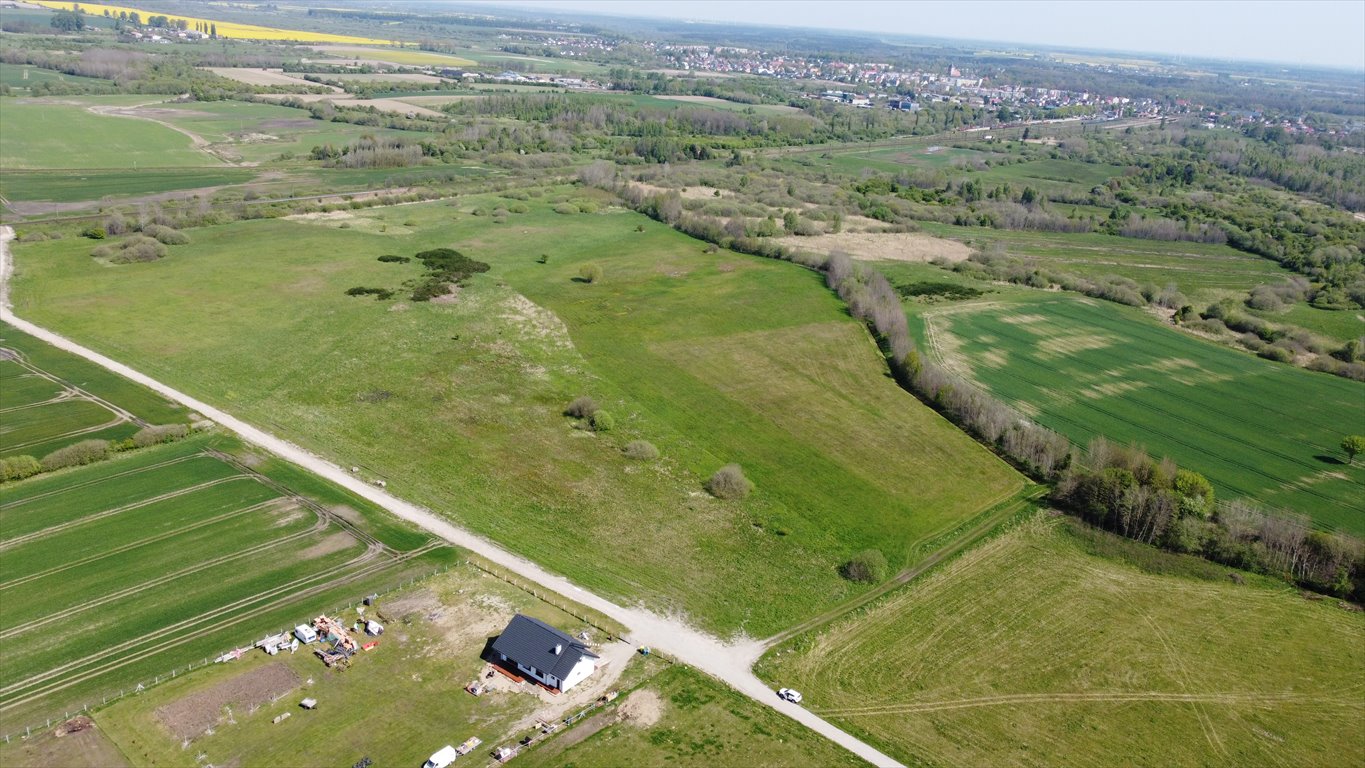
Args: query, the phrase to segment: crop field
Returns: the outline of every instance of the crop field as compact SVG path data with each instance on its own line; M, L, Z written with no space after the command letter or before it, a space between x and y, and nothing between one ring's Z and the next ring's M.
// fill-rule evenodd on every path
M283 430L314 451L374 470L398 493L449 516L590 587L627 600L649 595L657 607L681 609L712 630L766 634L867 589L840 578L836 568L854 553L875 546L897 570L923 556L925 544L1005 501L1025 484L1020 476L890 381L875 347L813 273L791 265L727 253L703 253L703 245L639 215L615 209L566 216L552 212L555 189L503 224L470 211L508 204L494 197L348 212L349 230L330 220L256 221L195 230L194 241L158 263L96 269L82 249L64 241L18 245L17 310L265 427ZM379 302L344 295L354 285L397 287L420 273L420 267L376 262L379 254L406 253L450 245L492 266L453 296L433 303ZM716 501L702 491L706 477L728 462L741 463L757 490L743 502ZM577 395L591 395L617 418L609 434L574 428L561 411ZM631 461L620 452L631 439L648 439L663 453L657 462ZM582 283L578 271L591 261L605 269L602 283ZM890 439L896 452L873 450Z
M1160 324L1136 310L1096 300L999 287L999 293L977 302L911 310L930 353L1039 421L1083 445L1096 435L1143 444L1154 456L1166 456L1209 477L1222 497L1244 497L1311 516L1316 524L1360 535L1365 533L1365 467L1343 464L1338 446L1342 436L1365 419L1365 384L1260 359L1194 338Z
M62 203L97 200L178 190L196 189L245 183L259 174L254 169L215 168L92 170L67 171L7 170L0 177L0 196L15 202L49 202Z
M309 43L337 43L367 45L386 45L391 41L345 35L273 28L255 25L224 22L198 17L181 15L143 7L135 8L124 6L82 2L77 3L52 0L34 0L35 4L54 9L69 9L78 5L87 15L102 16L106 10L115 15L122 13L138 13L144 18L155 14L163 15L172 21L183 19L189 23L189 28L194 29L200 24L213 24L219 37L259 40L282 40Z
M85 439L120 439L130 436L141 427L131 414L90 394L31 364L13 350L0 347L0 437L0 456L28 455L40 458L58 449Z
M764 679L803 690L807 707L908 763L953 765L1184 766L1217 765L1348 765L1364 751L1365 619L1330 600L1310 601L1278 582L1246 574L1229 581L1226 568L1117 539L1041 512L855 615L778 647L759 664Z
M88 704L152 675L221 651L233 640L330 604L341 594L356 595L372 584L385 584L399 574L431 569L448 550L423 545L401 552L373 536L363 518L302 496L242 463L231 440L212 436L198 436L173 445L146 449L101 463L0 487L0 600L7 606L0 620L0 719L23 726L27 718Z
M194 148L189 137L151 121L97 114L89 108L50 100L7 100L4 109L6 128L0 135L0 167L7 172L13 169L145 169L221 165L215 158ZM108 100L98 97L87 97L81 101L94 106L127 104L127 97ZM143 101L156 101L158 97L142 97Z

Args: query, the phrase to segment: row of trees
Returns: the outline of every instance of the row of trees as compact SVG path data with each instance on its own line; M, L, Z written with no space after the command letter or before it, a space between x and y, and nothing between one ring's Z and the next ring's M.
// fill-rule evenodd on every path
M1365 599L1365 544L1342 534L1314 530L1306 518L1281 512L1269 512L1243 500L1217 502L1211 484L1202 475L1178 468L1169 458L1157 462L1138 446L1122 446L1097 437L1059 476L1051 494L1052 500L1093 524L1126 537L1179 552L1198 554L1211 560L1250 571L1274 575L1318 591L1359 600Z

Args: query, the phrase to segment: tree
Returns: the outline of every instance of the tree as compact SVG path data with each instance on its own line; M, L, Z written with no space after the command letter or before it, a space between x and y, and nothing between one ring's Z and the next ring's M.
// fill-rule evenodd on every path
M1348 463L1353 464L1355 456L1365 451L1365 435L1349 435L1343 438L1340 445L1342 449L1348 456Z
M1177 470L1173 486L1179 500L1181 516L1196 516L1202 518L1207 518L1212 510L1214 498L1214 493L1211 483L1201 474L1188 470Z
M81 30L84 25L79 13L73 10L58 10L54 12L50 22L51 27L64 32L76 32Z
M600 265L593 263L589 263L581 266L579 272L581 280L588 283L595 283L600 282L603 278L603 271Z
M218 38L218 33L216 27L216 23L212 23L210 27L210 36L214 38Z

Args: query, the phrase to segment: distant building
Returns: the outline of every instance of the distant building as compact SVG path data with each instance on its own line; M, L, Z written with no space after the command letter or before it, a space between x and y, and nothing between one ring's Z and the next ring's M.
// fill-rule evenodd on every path
M595 670L598 656L590 652L584 645L567 634L538 620L518 614L511 621L493 644L492 651L500 661L512 664L520 671L549 687L567 691L591 675Z

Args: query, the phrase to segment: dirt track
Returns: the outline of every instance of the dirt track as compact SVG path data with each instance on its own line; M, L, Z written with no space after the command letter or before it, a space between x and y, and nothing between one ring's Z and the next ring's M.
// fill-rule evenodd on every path
M236 433L240 437L370 501L449 542L470 551L537 584L610 617L629 628L631 643L653 647L722 681L762 705L769 706L830 739L876 766L903 766L898 761L798 705L782 701L750 670L765 648L763 641L744 638L726 642L696 629L677 618L666 617L643 608L621 606L585 590L486 539L454 525L434 513L363 482L339 466L94 351L14 315L8 295L11 264L9 243L14 237L12 227L0 227L0 319L52 345L86 359L184 405Z

